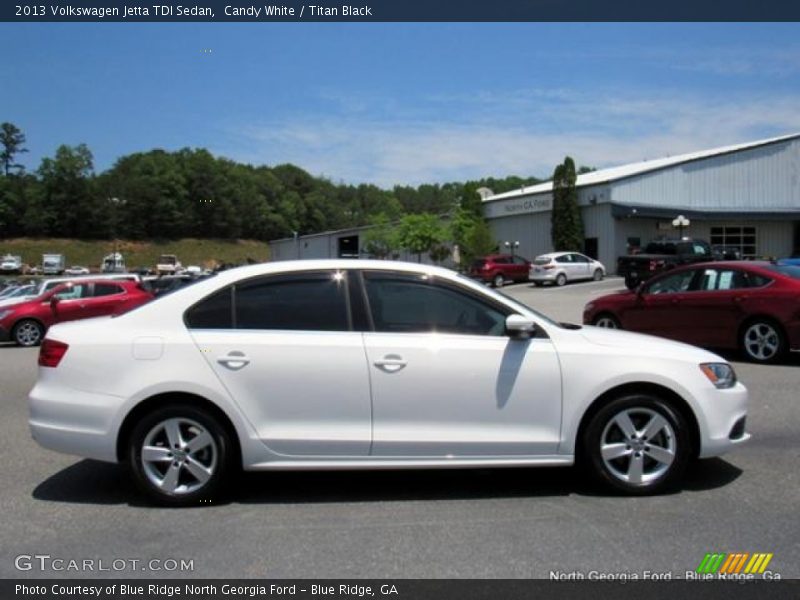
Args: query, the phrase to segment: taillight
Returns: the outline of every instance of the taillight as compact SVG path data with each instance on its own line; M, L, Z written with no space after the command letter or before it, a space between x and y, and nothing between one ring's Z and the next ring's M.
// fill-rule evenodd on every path
M545 264L543 268L546 270L550 270L555 268L555 265L551 264L547 264L546 266Z
M68 344L55 340L46 338L42 343L40 349L38 362L39 366L56 368L68 349Z

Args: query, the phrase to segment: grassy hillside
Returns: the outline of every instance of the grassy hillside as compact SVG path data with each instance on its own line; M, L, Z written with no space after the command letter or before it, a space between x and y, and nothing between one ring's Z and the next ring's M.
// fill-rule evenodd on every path
M129 269L141 266L154 267L160 254L175 254L184 266L195 265L212 268L216 263L245 263L248 258L258 262L263 262L269 259L269 249L267 243L249 240L226 241L222 240L190 239L183 239L174 241L152 242L118 240L116 247L123 255ZM91 241L64 239L45 239L19 238L15 239L0 240L0 255L10 254L21 255L23 262L31 266L40 265L44 253L65 254L67 266L78 265L99 269L103 257L114 250L114 241Z

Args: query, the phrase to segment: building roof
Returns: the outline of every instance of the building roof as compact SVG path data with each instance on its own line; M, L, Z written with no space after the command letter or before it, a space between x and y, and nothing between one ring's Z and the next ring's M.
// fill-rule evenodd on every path
M650 160L598 170L578 175L576 182L576 187L581 187L609 182L656 170L662 169L684 163L754 148L761 146L800 138L800 133L793 134L740 144L727 146L685 154ZM552 191L552 182L550 181L487 197L484 202L538 194Z

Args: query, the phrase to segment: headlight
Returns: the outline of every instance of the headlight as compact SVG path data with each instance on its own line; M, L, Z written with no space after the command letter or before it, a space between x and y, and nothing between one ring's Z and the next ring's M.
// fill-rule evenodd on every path
M1 320L13 313L13 310L8 309L6 310L0 310L0 320Z
M700 365L700 369L709 380L719 389L731 388L735 385L737 380L736 375L732 367L726 363L705 363Z

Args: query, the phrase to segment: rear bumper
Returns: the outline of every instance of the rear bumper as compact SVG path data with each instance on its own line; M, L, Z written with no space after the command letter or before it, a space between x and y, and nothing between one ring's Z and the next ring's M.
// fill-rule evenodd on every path
M73 389L66 390L62 385L57 390L40 381L29 394L29 425L33 439L43 447L51 450L109 462L117 462L116 435L112 425L117 411L123 402L123 398Z
M531 271L529 275L530 281L537 282L553 282L557 279L558 272L554 271L545 271L539 272Z

